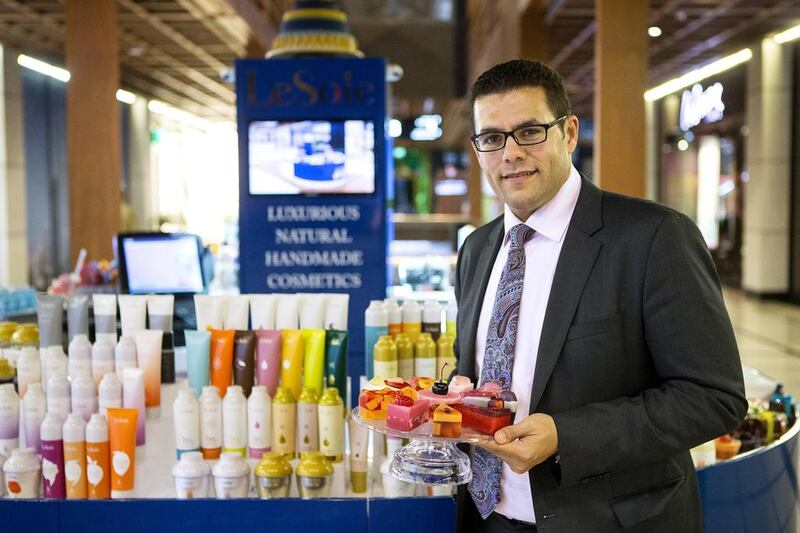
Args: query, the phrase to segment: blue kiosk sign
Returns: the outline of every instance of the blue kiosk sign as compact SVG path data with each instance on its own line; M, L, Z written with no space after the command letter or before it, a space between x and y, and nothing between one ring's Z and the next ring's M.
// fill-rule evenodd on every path
M384 131L386 106L385 65L384 59L305 58L301 59L239 60L236 64L240 191L239 197L240 285L242 293L336 292L349 294L349 374L354 377L364 373L364 311L372 299L382 299L386 296L388 231L387 197L390 171L387 165L387 144Z

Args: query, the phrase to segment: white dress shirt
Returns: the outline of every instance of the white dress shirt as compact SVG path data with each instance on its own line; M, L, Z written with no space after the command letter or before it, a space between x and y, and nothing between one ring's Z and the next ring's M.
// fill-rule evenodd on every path
M511 388L518 400L518 408L515 417L515 424L528 416L532 386L543 322L557 263L566 232L577 201L581 186L581 177L573 166L567 180L552 199L533 213L524 223L535 230L534 235L524 246L526 260L524 281L518 320L519 326L515 346ZM508 233L511 228L523 222L516 217L506 204L504 214L505 237L492 268L482 305L476 336L475 352L476 375L480 376L489 324L502 271L508 256ZM536 522L528 473L516 474L503 462L500 502L495 511L507 517L532 523Z

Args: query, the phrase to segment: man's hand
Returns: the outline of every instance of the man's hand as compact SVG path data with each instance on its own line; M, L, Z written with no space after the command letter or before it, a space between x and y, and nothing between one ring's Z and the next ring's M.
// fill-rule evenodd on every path
M556 427L552 417L542 413L536 413L527 417L517 424L503 428L495 433L493 442L482 443L478 444L507 463L514 472L520 474L526 472L535 466L543 462L558 451L558 437Z

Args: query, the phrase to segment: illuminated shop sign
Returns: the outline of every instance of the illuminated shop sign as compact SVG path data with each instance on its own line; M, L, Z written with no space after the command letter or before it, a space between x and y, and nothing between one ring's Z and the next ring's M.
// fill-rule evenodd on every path
M700 84L696 84L689 90L684 91L681 98L679 126L682 130L686 131L697 125L701 122L714 122L722 119L725 106L722 101L723 85L718 82L704 90Z

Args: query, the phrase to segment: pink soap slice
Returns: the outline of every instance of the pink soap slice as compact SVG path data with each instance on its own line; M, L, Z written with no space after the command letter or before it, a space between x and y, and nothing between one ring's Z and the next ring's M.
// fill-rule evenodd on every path
M453 404L461 401L461 394L450 391L445 395L436 394L431 390L418 391L418 397L428 400L437 406L440 403L449 404Z
M466 376L456 375L450 381L448 388L450 392L459 393L463 393L474 389L474 385L470 379L470 378Z
M412 406L406 406L393 403L388 406L387 427L402 431L409 431L426 422L429 402L423 399L415 401Z

